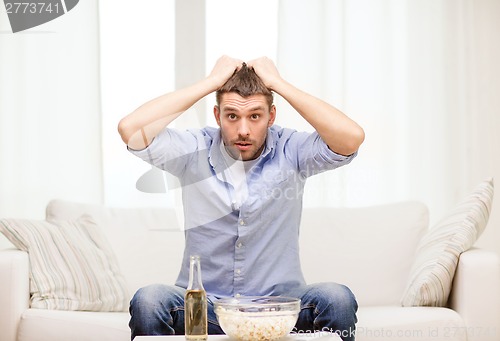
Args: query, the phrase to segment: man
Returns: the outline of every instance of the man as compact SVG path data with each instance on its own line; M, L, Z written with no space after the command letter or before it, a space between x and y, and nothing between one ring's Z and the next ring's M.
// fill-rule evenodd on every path
M217 62L208 77L189 87L172 92L148 102L120 121L119 132L131 151L144 160L179 177L183 190L186 243L182 267L175 286L156 284L138 290L130 304L132 338L138 335L184 334L183 299L187 285L190 254L199 254L202 260L203 284L210 298L208 316L210 334L222 333L213 310L212 298L243 295L281 295L301 298L301 310L296 327L297 331L326 330L339 333L344 340L354 340L357 304L354 296L348 288L337 283L306 284L301 272L298 248L298 237L302 206L302 195L306 177L347 164L353 159L364 138L364 131L355 122L327 103L298 89L283 79L271 60L264 57L246 63L223 55ZM206 128L183 131L167 128L168 124L202 98L216 90L214 113L219 128ZM306 133L275 126L276 108L273 103L273 92L277 93L289 102L296 111L314 127L315 133Z

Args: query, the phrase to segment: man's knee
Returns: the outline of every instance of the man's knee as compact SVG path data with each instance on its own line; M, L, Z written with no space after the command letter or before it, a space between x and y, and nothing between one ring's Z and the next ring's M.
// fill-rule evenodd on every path
M346 286L341 284L333 283L322 283L317 285L316 289L317 291L317 296L328 303L336 307L341 307L354 309L356 312L358 305L355 296L351 290Z
M177 288L160 284L154 284L139 289L134 295L130 303L130 310L141 309L153 310L156 309L163 309L175 306L183 306L182 294Z
M156 284L144 287L138 290L134 295L131 301L129 310L131 316L129 324L131 331L131 339L138 335L167 335L184 332L183 322L180 326L175 326L173 314L183 310L183 289L176 287Z

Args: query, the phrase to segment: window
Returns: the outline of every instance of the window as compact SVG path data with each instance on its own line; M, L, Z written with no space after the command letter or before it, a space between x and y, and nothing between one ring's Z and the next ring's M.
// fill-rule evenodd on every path
M117 126L120 119L148 100L175 89L175 84L182 84L183 73L175 71L175 46L183 46L175 39L182 39L181 33L175 31L176 25L183 30L197 29L205 35L199 39L205 42L205 58L203 66L208 74L218 57L224 54L245 60L256 58L264 55L276 59L277 36L278 0L257 0L249 2L225 0L206 1L204 9L198 6L204 2L197 0L198 7L190 7L190 11L205 11L205 28L200 30L196 23L189 20L190 12L182 13L176 18L176 2L172 0L150 0L138 6L138 3L130 0L100 0L101 60L101 73L103 128L102 132L105 204L112 206L158 206L175 205L179 197L177 190L166 193L144 193L136 189L136 182L144 174L152 169L148 164L130 154L121 140L117 131ZM206 115L200 124L216 125L212 113L214 98L209 96L202 107Z

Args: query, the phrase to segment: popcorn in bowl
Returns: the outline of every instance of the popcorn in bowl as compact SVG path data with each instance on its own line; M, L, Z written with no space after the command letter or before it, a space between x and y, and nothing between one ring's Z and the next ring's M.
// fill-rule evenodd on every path
M220 325L223 331L229 336L235 339L243 341L260 341L277 340L287 335L293 328L297 320L300 309L300 299L280 296L262 296L257 297L240 297L220 299L214 302L216 314Z

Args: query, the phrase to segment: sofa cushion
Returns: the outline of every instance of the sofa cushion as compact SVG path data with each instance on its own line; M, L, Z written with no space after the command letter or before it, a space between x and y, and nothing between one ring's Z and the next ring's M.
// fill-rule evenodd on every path
M92 219L87 215L73 221L63 221L55 223L44 221L13 219L0 219L0 231L19 249L28 253L30 265L30 283L31 307L38 308L68 310L112 311L125 311L128 306L128 294L124 279L120 272L116 259L105 237Z
M356 335L356 341L372 341L391 340L420 341L442 340L453 341L465 341L467 329L461 317L454 310L443 308L417 307L408 308L396 307L360 307L358 311L358 319ZM80 341L97 340L101 341L130 340L130 330L127 325L130 318L129 313L81 312L57 311L30 309L24 312L21 319L17 341L44 341L63 340ZM308 339L314 340L316 335L308 334Z
M446 308L424 307L406 307L382 306L380 307L368 307L360 308L357 315L358 319L356 335L356 341L363 341L404 340L407 341L466 341L468 330L463 319L456 311Z
M301 226L300 247L302 267L307 282L335 281L347 285L352 290L360 304L364 306L383 305L399 305L400 299L405 287L418 241L428 228L428 210L425 204L418 202L402 202L369 207L349 208L304 208Z
M130 340L130 331L128 324L130 317L129 313L125 312L93 312L71 311L64 311L33 309L28 309L22 314L18 332L17 341L53 341L58 340L87 341L94 340L103 341Z
M174 284L180 269L183 254L184 236L181 219L178 219L178 212L173 208L136 207L132 208L118 208L95 204L86 204L61 200L51 200L46 209L46 219L52 221L74 219L83 214L89 214L97 223L107 237L118 260L120 268L126 280L129 292L132 296L138 288L155 283Z
M401 300L403 306L446 306L456 268L458 263L460 254L470 248L485 229L491 209L494 191L493 179L489 178L478 185L469 197L458 205L426 233L419 244L416 257L412 268L407 287Z

